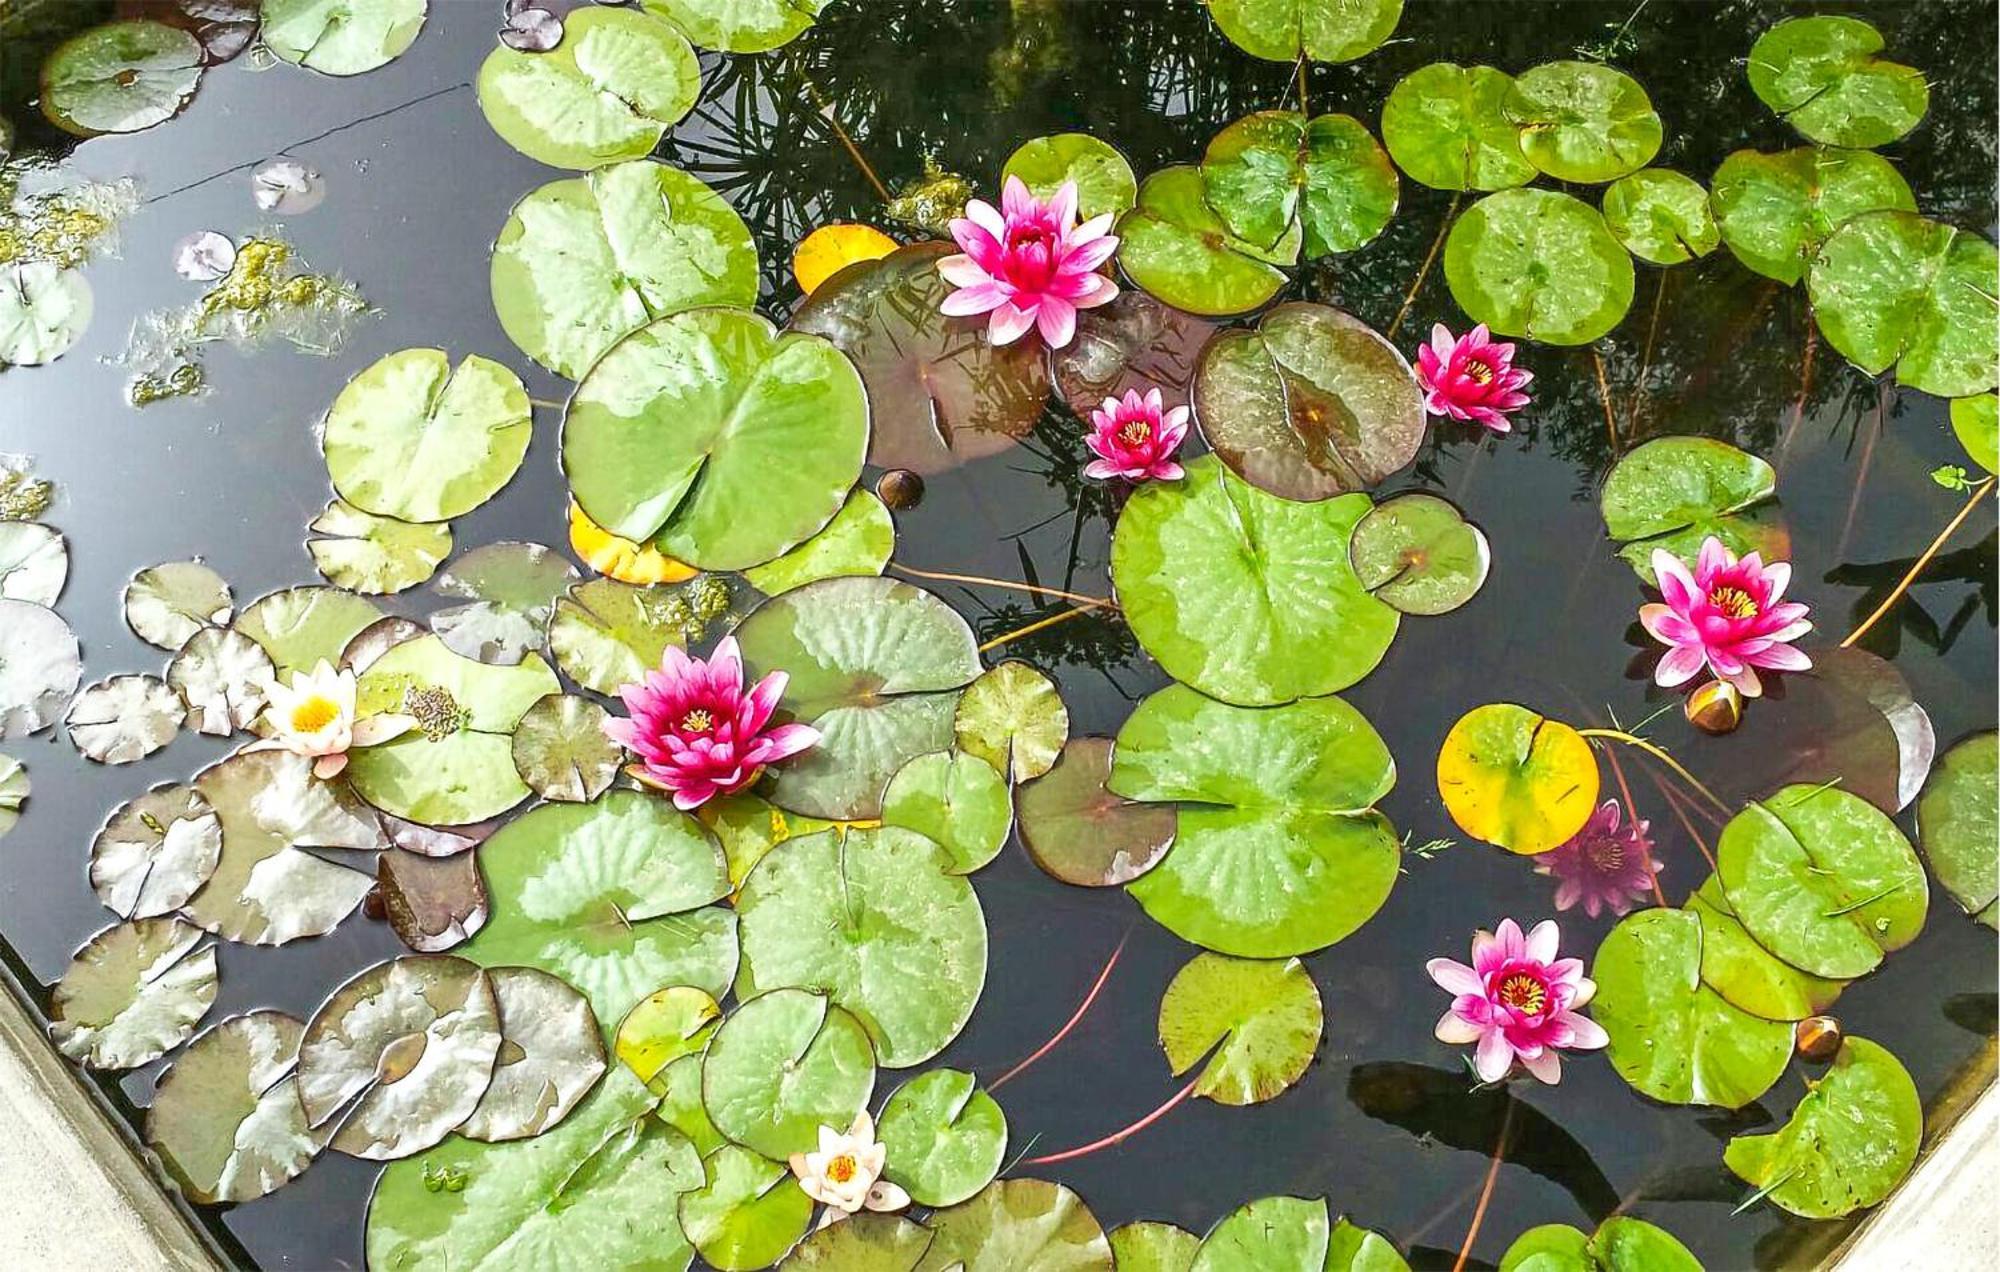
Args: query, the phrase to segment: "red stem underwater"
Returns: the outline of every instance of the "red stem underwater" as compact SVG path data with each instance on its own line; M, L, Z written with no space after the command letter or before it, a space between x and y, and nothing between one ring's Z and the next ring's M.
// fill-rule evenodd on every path
M1069 1020L1039 1048L987 1085L988 1093L993 1092L1028 1068L1060 1044L1081 1021L1099 995L1120 958L1130 936L1129 929L1110 955L1097 978Z
M1023 1165L1036 1166L1053 1164L1081 1157L1108 1147L1112 1147L1149 1126L1193 1094L1200 1079L1198 1075L1157 1109L1121 1130L1091 1143L1061 1152L1028 1159Z

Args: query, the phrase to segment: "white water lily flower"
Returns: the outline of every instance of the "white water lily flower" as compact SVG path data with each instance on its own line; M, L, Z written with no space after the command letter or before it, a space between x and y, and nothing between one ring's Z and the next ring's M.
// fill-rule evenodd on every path
M872 1119L865 1109L858 1113L852 1127L844 1134L824 1125L820 1126L818 1151L791 1155L789 1164L801 1187L809 1196L827 1207L819 1226L837 1222L863 1209L880 1212L902 1210L912 1201L906 1190L880 1178L886 1159L886 1146L876 1140Z
M408 715L386 713L355 720L357 681L351 669L336 670L323 658L311 672L295 672L288 688L273 677L264 685L268 706L262 717L273 735L248 746L245 751L281 749L314 759L313 774L324 781L338 775L347 764L347 752L354 746L368 747L391 740L410 730L417 722Z

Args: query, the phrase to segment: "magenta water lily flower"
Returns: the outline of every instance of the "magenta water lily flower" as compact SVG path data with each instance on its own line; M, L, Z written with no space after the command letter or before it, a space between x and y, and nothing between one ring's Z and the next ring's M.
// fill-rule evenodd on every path
M1185 473L1175 456L1188 431L1189 407L1182 405L1163 412L1162 393L1155 387L1142 396L1134 389L1128 389L1123 398L1107 397L1100 408L1091 412L1092 428L1085 441L1097 458L1086 466L1085 475L1094 479L1122 478L1134 482L1149 480L1179 480Z
M1595 994L1596 984L1584 976L1582 960L1557 957L1560 939L1557 923L1545 919L1524 936L1513 919L1504 919L1495 932L1477 931L1471 945L1472 966L1439 957L1426 964L1431 978L1454 997L1451 1007L1438 1021L1434 1031L1438 1040L1455 1045L1476 1043L1473 1065L1481 1082L1499 1082L1517 1061L1542 1083L1556 1084L1560 1077L1560 1050L1598 1050L1609 1043L1604 1028L1578 1012Z
M1605 800L1577 834L1557 848L1534 857L1536 872L1558 880L1553 906L1561 913L1580 903L1588 916L1595 918L1606 910L1621 917L1652 892L1654 876L1661 872L1648 836L1649 822L1635 818L1627 823L1617 799Z
M1522 390L1533 378L1532 372L1513 366L1514 344L1493 341L1485 324L1476 325L1468 334L1455 340L1443 324L1435 324L1429 344L1418 349L1418 379L1425 393L1425 408L1430 414L1475 422L1497 433L1509 433L1512 428L1507 416L1532 401Z
M942 312L953 317L990 314L988 332L993 345L1009 344L1036 327L1049 348L1065 348L1075 336L1076 310L1104 305L1119 295L1115 283L1096 271L1114 252L1119 240L1108 233L1113 218L1109 213L1076 224L1078 193L1075 183L1067 180L1048 202L1036 199L1016 176L1006 179L1000 210L978 199L968 201L965 217L952 220L949 230L963 252L938 261L938 273L957 289L941 303Z
M680 647L666 648L660 669L618 691L631 717L611 719L604 724L606 735L638 756L640 763L626 770L639 781L672 794L676 807L690 811L716 796L735 793L753 784L765 766L808 749L819 741L819 731L796 722L769 728L770 717L788 682L787 673L774 670L746 692L741 657L734 637L724 637L708 660L691 657Z
M1810 657L1788 644L1812 629L1807 604L1781 601L1792 575L1788 562L1763 563L1756 551L1739 558L1713 535L1703 541L1693 573L1673 554L1656 548L1652 561L1664 603L1643 604L1638 617L1649 634L1670 648L1656 667L1655 682L1664 687L1677 687L1696 676L1705 664L1747 698L1762 693L1756 668L1800 672L1812 668Z

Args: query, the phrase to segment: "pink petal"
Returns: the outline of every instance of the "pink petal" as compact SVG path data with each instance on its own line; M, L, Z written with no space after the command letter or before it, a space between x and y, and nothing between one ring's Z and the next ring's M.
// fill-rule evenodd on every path
M1595 1021L1572 1011L1564 1013L1559 1019L1573 1030L1573 1039L1569 1045L1574 1049L1585 1050L1595 1050L1608 1045L1608 1033Z
M1441 988L1453 994L1484 995L1486 986L1481 976L1474 969L1454 960L1443 958L1433 958L1427 962L1426 969L1432 980Z
M947 316L960 317L984 314L1008 303L1008 294L995 282L965 288L948 295L939 305L939 311Z
M1792 565L1788 562L1775 562L1763 568L1763 577L1768 586L1765 601L1766 606L1775 605L1786 591L1792 579Z
M1729 551L1719 538L1710 535L1704 541L1698 554L1695 572L1697 581L1707 580L1726 569L1733 563Z
M1004 216L990 204L982 200L972 198L965 207L965 217L986 233L996 246L1006 237L1006 221Z
M1045 343L1052 349L1060 349L1066 347L1074 337L1076 326L1076 308L1069 303L1052 296L1044 296L1039 304L1036 323Z
M945 257L938 261L936 268L939 275L955 287L966 288L992 284L994 280L988 272L966 255L961 254Z
M1530 930L1524 941L1524 950L1527 958L1539 963L1548 964L1554 961L1559 950L1560 936L1558 925L1552 920L1543 920Z
M763 735L762 741L770 746L761 761L767 763L786 758L817 745L822 736L818 730L810 726L797 723L792 723L779 726Z
M1692 608L1698 587L1694 578L1679 558L1664 550L1655 548L1651 560L1664 601L1673 610L1684 615Z
M1156 480L1167 481L1179 481L1185 476L1185 469L1178 463L1170 460L1155 463L1149 471L1149 475Z
M1010 300L993 309L989 321L989 341L995 345L1011 344L1035 325L1034 313L1024 311Z
M324 780L331 780L340 775L349 761L345 752L320 756L314 763L312 770L315 777Z
M1663 687L1672 688L1687 682L1701 670L1705 660L1702 649L1698 646L1677 646L1669 651L1661 660L1655 670L1655 683Z
M1544 1084L1555 1085L1559 1083L1561 1075L1561 1062L1558 1053L1552 1049L1545 1049L1532 1058L1525 1055L1521 1057L1523 1066L1529 1073Z
M1519 960L1524 956L1526 947L1525 939L1517 923L1510 918L1504 918L1495 928L1495 938L1506 960Z
M1084 469L1084 475L1089 478L1097 480L1108 480L1113 479L1121 475L1121 467L1107 459L1098 459L1087 464Z
M1756 654L1747 656L1745 661L1754 666L1783 671L1809 671L1813 664L1808 656L1790 645L1778 643Z
M1474 1065L1476 1074L1482 1082L1489 1083L1497 1082L1506 1076L1515 1059L1515 1049L1500 1029L1492 1029L1484 1033L1475 1052Z
M1466 1020L1453 1011L1448 1010L1439 1018L1434 1029L1434 1036L1440 1041L1450 1045L1465 1045L1480 1041L1485 1031L1480 1026Z
M1699 643L1699 635L1695 627L1665 604L1651 603L1641 606L1638 617L1644 629L1656 639L1667 645L1690 645Z
M1079 196L1075 180L1065 180L1048 204L1050 214L1059 226L1067 228L1073 226L1076 215Z

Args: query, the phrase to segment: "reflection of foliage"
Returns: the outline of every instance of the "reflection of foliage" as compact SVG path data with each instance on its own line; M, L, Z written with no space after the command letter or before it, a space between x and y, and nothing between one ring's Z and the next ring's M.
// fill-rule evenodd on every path
M1918 643L1940 654L1949 650L1975 614L1983 610L1990 625L1996 616L1996 568L2000 568L2000 532L1989 532L1984 540L1968 548L1937 555L1887 618L1871 630L1861 643L1880 656L1893 659L1900 650L1903 633L1908 632ZM1858 624L1891 594L1916 561L1915 557L1875 563L1841 565L1825 574L1827 583L1866 588L1850 605L1851 624ZM1917 599L1917 592L1943 584L1971 585L1970 589L1954 588L1955 606L1942 626Z

